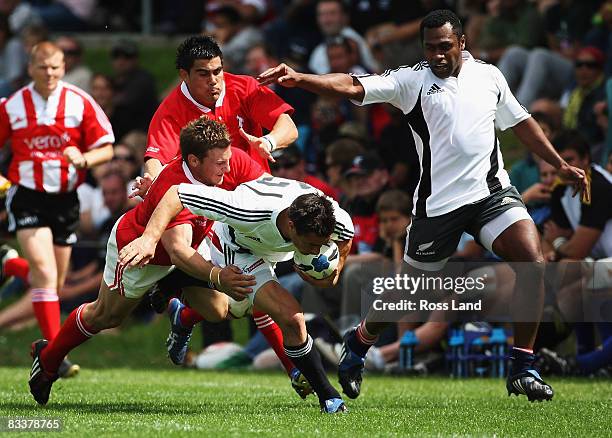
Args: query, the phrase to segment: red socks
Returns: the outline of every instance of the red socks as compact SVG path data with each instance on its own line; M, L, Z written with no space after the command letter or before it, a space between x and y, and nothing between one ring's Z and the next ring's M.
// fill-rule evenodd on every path
M48 288L34 288L31 290L32 298L32 302L35 315L43 337L49 341L53 340L59 331L60 327L60 311L59 300L56 289Z
M254 309L253 312L253 317L257 327L264 336L282 363L288 375L295 366L287 356L284 349L282 332L279 326L272 320L270 316Z
M194 326L198 323L204 320L204 318L198 312L191 308L186 306L180 311L179 318L181 325L185 328L190 328Z
M97 332L89 327L83 320L81 316L82 311L90 302L80 306L71 313L65 321L56 337L41 353L41 359L43 367L48 374L55 374L64 358L70 351L86 341Z
M3 272L6 277L17 277L24 281L25 283L29 283L29 264L27 260L20 257L15 258L6 260L4 264Z

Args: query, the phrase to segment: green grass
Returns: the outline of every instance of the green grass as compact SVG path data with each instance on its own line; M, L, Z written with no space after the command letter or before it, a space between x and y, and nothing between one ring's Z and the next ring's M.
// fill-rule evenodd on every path
M363 395L357 400L347 400L351 413L343 416L324 416L319 414L316 400L311 396L304 402L290 389L288 379L281 373L229 372L204 372L173 367L165 357L164 342L168 327L166 318L147 325L129 323L117 334L99 335L70 354L71 359L82 366L81 374L75 379L58 381L54 386L50 402L46 407L37 407L26 387L30 362L28 351L29 343L40 336L35 328L0 335L0 417L15 416L61 418L64 424L64 436L160 436L196 433L206 437L251 435L270 436L526 436L612 436L612 386L610 380L551 380L556 392L554 402L529 404L525 398L507 397L502 380L488 379L455 380L444 378L413 378L366 376ZM234 328L239 340L244 341L246 334L245 320L239 320ZM191 344L197 346L201 341L198 331ZM332 383L337 385L335 376L330 376Z
M557 393L554 402L530 404L524 398L506 397L500 380L473 380L455 381L443 378L399 378L367 376L363 396L348 403L351 411L348 415L325 416L318 413L318 407L314 397L302 402L290 389L286 377L281 374L199 372L194 370L84 369L76 379L56 382L50 402L46 407L37 407L27 391L26 382L28 369L22 368L0 368L0 416L30 416L62 419L64 426L63 436L105 435L157 436L196 433L206 436L254 435L271 436L448 436L452 435L491 436L610 436L611 396L609 381L554 381Z

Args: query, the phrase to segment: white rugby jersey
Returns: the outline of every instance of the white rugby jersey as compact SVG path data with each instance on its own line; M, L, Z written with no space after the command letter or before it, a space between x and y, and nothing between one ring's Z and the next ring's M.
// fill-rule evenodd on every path
M103 111L90 95L77 87L60 81L55 89L46 100L35 90L32 83L20 89L0 104L0 148L9 138L13 154L7 178L13 183L35 190L48 193L71 192L84 180L86 169L78 170L63 157L63 151L68 146L77 146L83 153L92 149L115 141L111 125Z
M495 124L504 131L531 116L512 94L505 79L497 67L475 59L466 51L462 51L463 63L458 77L439 79L424 61L412 67L403 66L380 75L355 76L365 88L364 102L353 102L359 105L387 102L402 110L407 116L414 138L420 162L420 180L414 194L413 214L418 217L437 216L447 213L464 205L478 201L510 185L509 177L503 166L503 161L495 131ZM405 147L398 138L398 148Z
M266 177L241 184L233 191L227 191L220 188L201 185L180 184L178 192L181 203L193 213L217 221L212 228L220 239L234 250L239 252L246 250L270 262L278 262L291 259L296 248L293 243L284 239L277 227L276 222L279 213L288 207L298 197L304 194L314 193L323 194L318 190L305 183L277 177ZM339 207L336 201L328 197L334 208L336 223L331 240L340 241L351 239L354 233L353 223L348 213Z

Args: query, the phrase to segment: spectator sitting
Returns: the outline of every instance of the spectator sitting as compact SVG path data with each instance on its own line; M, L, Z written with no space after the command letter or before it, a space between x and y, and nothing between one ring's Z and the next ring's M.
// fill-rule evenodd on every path
M563 92L572 82L573 67L572 62L575 56L575 48L582 44L582 40L591 24L591 17L596 8L597 1L564 2L554 2L543 10L544 20L542 29L546 30L548 42L548 48L539 47L531 50L522 45L513 45L506 50L499 61L498 66L512 90L516 90L516 97L522 104L528 107L537 99L541 97L559 98Z
M606 95L603 70L605 58L603 53L596 47L584 47L578 53L575 60L575 71L576 87L567 94L562 100L562 106L566 106L562 125L567 129L574 129L580 131L589 145L599 144L604 138L604 134L597 124L594 114L594 107L597 102L606 99Z
M0 14L8 17L11 32L15 35L19 35L28 25L41 25L41 18L34 11L31 2L16 0L4 0L0 2Z
M24 71L27 64L27 57L20 39L14 36L10 29L8 18L4 15L0 15L0 98L8 96L17 89L17 85L19 84L19 80Z
M154 77L147 71L139 66L139 50L134 42L127 40L121 40L111 49L112 66L115 74L114 79L115 94L114 98L116 117L132 121L130 128L147 131L149 124L158 104Z
M89 29L89 23L92 18L95 11L97 0L81 0L77 1L71 0L55 0L50 2L36 2L33 6L34 12L39 15L48 28L54 31L66 31L77 32Z
M272 155L275 161L270 164L272 174L279 177L291 179L304 182L320 190L326 195L336 200L339 198L336 190L320 179L307 173L305 167L305 163L299 150L295 145L291 145L286 148L274 151Z
M247 74L245 66L247 53L250 48L255 45L263 42L263 33L258 29L245 23L237 9L230 6L225 6L216 10L212 17L214 28L212 34L218 42L223 52L224 64L224 68L231 71L236 74Z
M345 172L350 168L354 159L359 155L364 153L365 151L361 143L353 139L346 138L342 138L330 144L325 151L325 172L328 182L339 195L341 204L345 205L348 200L354 195L350 189L348 182L344 176Z
M366 69L370 71L378 71L378 66L364 38L348 25L349 19L346 8L342 0L319 0L317 6L317 21L324 38L343 36L355 41L358 47L361 61ZM318 74L330 73L330 67L326 51L326 47L325 43L321 43L312 51L308 65L311 71Z
M93 73L90 68L82 64L83 48L79 41L74 38L67 36L61 36L55 41L57 46L64 52L65 65L66 73L63 80L80 88L89 93L91 92L91 85Z
M351 167L346 171L345 175L355 196L346 203L345 209L351 215L355 228L355 233L351 252L360 254L371 252L378 236L378 218L376 214L376 206L379 198L386 188L389 180L388 172L378 154L372 151L368 151L354 159Z
M497 2L489 2L488 7L492 5L498 5L498 9L489 10L490 15L485 20L480 33L480 37L472 49L475 58L479 58L488 62L497 63L508 47L515 45L529 49L539 46L544 46L546 42L545 37L543 20L536 8L526 0L501 0Z

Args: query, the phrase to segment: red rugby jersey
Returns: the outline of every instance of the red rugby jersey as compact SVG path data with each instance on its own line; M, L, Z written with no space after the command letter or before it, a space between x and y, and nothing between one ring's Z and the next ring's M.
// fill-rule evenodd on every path
M7 177L13 183L41 192L54 193L74 191L85 177L85 170L78 170L63 157L63 150L69 146L77 146L83 153L99 146L115 141L111 125L103 111L89 94L75 86L60 81L57 87L46 100L35 90L32 83L20 89L0 104L0 146L10 139L13 154Z
M165 164L180 154L179 141L180 130L189 122L203 115L226 124L232 140L232 146L239 148L248 153L264 170L269 171L268 161L261 156L257 150L252 150L247 141L240 136L239 130L242 126L246 133L259 137L263 134L262 127L271 130L279 116L284 113L292 114L294 109L267 87L262 86L252 77L224 72L225 87L217 101L215 108L209 108L195 101L184 82L177 86L163 101L154 115L149 127L145 158L154 158Z
M161 171L158 177L154 182L143 201L124 215L120 220L117 230L117 244L119 251L124 246L142 234L155 208L170 187L182 183L203 184L194 178L188 167L181 158L177 157ZM233 191L239 184L259 178L264 172L262 168L240 149L232 148L232 155L230 159L230 171L224 175L223 183L218 187ZM214 221L193 214L184 208L170 223L167 229L183 224L191 224L193 230L192 247L196 250L212 226ZM155 255L149 264L165 266L172 265L170 258L161 242L157 246Z

